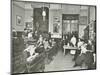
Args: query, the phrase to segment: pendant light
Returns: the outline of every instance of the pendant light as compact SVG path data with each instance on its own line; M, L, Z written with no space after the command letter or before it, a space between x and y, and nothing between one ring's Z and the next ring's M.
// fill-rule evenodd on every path
M45 8L43 3L43 12L42 10L43 21L45 21L46 16L46 12L44 8Z

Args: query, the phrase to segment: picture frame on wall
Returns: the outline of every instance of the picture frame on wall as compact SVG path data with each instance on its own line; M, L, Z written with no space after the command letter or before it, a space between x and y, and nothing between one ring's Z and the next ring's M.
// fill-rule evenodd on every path
M22 24L22 16L16 15L16 25L17 25L21 26Z
M60 17L56 16L54 16L53 19L53 33L59 33L59 29Z

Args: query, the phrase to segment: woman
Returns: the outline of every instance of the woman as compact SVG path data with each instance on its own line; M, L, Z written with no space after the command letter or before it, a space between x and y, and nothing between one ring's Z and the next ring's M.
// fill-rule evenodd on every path
M79 57L78 55L75 61L75 65L73 67L79 66L83 66L81 65L85 62L87 49L86 48L87 44L85 42L81 47L81 54L80 52Z
M45 50L46 50L51 48L48 40L45 38L43 44L44 42L44 46Z
M38 41L37 40L38 48L42 43L43 45L43 39L42 35L40 35Z
M74 56L73 61L76 60L76 59L79 55L81 52L81 46L82 46L84 42L82 41L80 40L82 39L79 39L77 44L78 50L76 50L76 52Z

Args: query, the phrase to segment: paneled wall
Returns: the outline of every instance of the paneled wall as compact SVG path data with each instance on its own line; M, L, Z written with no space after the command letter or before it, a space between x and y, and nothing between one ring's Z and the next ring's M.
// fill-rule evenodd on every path
M33 9L25 9L25 22L32 22L33 13Z
M80 12L80 6L78 5L62 5L62 13L65 14L79 14Z
M18 31L23 31L24 30L24 26L25 14L25 9L13 3L12 6L12 28L15 28L17 32ZM21 25L17 25L16 21L17 23L16 18L17 15L22 17L22 18L21 22L22 21Z
M91 6L90 9L90 23L92 20L96 20L96 7Z

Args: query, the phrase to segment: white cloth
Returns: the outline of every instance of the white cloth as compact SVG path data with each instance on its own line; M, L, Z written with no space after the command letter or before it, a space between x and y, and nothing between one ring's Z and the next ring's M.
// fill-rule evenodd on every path
M32 60L33 60L40 54L36 53L34 53L36 54L27 58L27 62L32 62Z
M71 42L75 47L76 42L76 38L74 37L71 38Z
M52 41L52 46L55 46L56 42L54 41Z
M48 42L49 41L45 41L44 43L44 47L45 49L50 48L50 46Z
M32 38L32 33L28 33L28 38Z
M30 52L31 57L35 52L36 47L31 47Z
M39 42L43 42L43 38L41 36L39 39Z
M32 54L35 53L35 49L37 48L32 45L29 46L29 47L24 50L25 51L29 52L30 54L30 56L34 55Z
M79 43L77 45L79 49L83 44L83 42L79 41L81 42L77 42Z
M81 53L86 53L87 51L87 50L84 46L83 44L81 47Z

